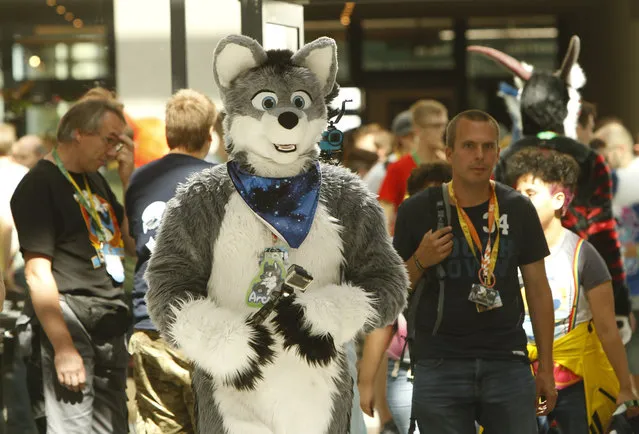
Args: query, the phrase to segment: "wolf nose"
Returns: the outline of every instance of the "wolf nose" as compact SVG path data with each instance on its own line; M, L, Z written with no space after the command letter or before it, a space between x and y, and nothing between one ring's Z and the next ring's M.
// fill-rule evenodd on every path
M298 124L299 120L298 116L294 113L289 111L288 112L284 112L279 115L278 117L278 121L280 125L287 129L291 129L293 128Z

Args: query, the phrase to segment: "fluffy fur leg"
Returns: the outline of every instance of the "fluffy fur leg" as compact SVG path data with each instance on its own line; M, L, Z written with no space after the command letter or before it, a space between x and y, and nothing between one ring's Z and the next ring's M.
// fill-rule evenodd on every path
M284 339L284 349L295 347L299 356L303 357L311 364L316 364L324 366L331 362L337 356L337 352L333 338L330 334L312 335L310 326L306 325L303 317L304 313L303 309L300 305L293 303L295 296L291 296L280 301L276 308L276 315L273 320L275 324L275 329Z
M250 324L235 313L219 307L211 301L204 299L183 302L172 308L175 319L170 329L170 338L182 349L183 353L214 378L229 386L242 390L252 390L262 378L262 366L273 362L274 355L273 347L274 340L269 331L262 325L257 326Z
M371 325L377 322L377 313L374 306L375 300L372 294L359 287L346 284L341 285L329 285L319 288L313 288L298 296L296 301L304 310L304 316L305 324L310 327L312 333L318 335L328 334L332 335L337 345L342 345L352 339L367 323Z

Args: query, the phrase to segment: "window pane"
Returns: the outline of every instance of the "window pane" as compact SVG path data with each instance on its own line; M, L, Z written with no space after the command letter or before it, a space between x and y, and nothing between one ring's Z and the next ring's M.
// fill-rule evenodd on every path
M71 69L71 75L73 79L83 80L88 79L94 79L106 75L106 70L105 65L99 62L95 61L82 61L74 64Z
M423 18L418 19L404 18L402 19L371 19L362 21L363 35L363 70L368 71L418 70L440 70L451 69L455 68L454 55L454 41L453 20L446 18L439 19Z
M73 60L83 60L94 59L98 58L103 57L103 47L96 43L76 43L71 46L71 56Z
M557 36L558 32L554 17L523 17L473 18L469 20L469 27L466 33L466 37L469 45L481 45L497 49L506 53L521 61L531 64L540 69L551 70L556 69L557 49ZM503 68L490 59L474 53L468 53L468 77L485 77L509 75Z
M338 61L337 82L344 85L350 82L350 66L348 45L346 39L346 28L337 21L306 21L304 24L304 33L305 43L310 42L320 37L325 36L331 37L336 41Z
M86 26L81 29L75 29L71 26L34 26L31 31L15 36L15 42L13 46L13 76L16 81L46 79L66 80L70 78L79 79L92 79L103 78L108 75L106 52L107 43L104 26ZM79 61L72 71L70 76L68 62Z
M59 80L65 80L69 78L69 69L68 65L66 61L62 61L64 62L57 62L55 66L55 78Z

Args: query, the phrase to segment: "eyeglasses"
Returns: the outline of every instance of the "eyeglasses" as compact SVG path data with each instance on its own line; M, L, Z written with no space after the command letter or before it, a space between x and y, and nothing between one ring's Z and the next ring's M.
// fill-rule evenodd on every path
M443 122L445 123L439 122L441 123L428 123L421 125L417 125L423 129L434 128L445 128L447 124L447 123Z
M97 136L101 139L101 140L109 149L116 148L121 144L121 142L120 138L112 134L108 136L102 136L98 133L90 133L86 135Z

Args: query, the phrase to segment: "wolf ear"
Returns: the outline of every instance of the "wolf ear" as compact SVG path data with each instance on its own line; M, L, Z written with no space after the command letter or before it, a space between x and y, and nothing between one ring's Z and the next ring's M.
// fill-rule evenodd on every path
M327 37L322 37L302 47L291 59L292 63L298 66L306 67L316 75L320 83L324 95L328 95L332 90L335 84L337 69L337 50L335 41Z
M226 37L219 42L216 48L213 61L214 73L214 78L217 85L221 90L228 88L233 80L243 72L263 64L267 59L266 53L259 43L253 39L245 36L235 35L231 35Z

